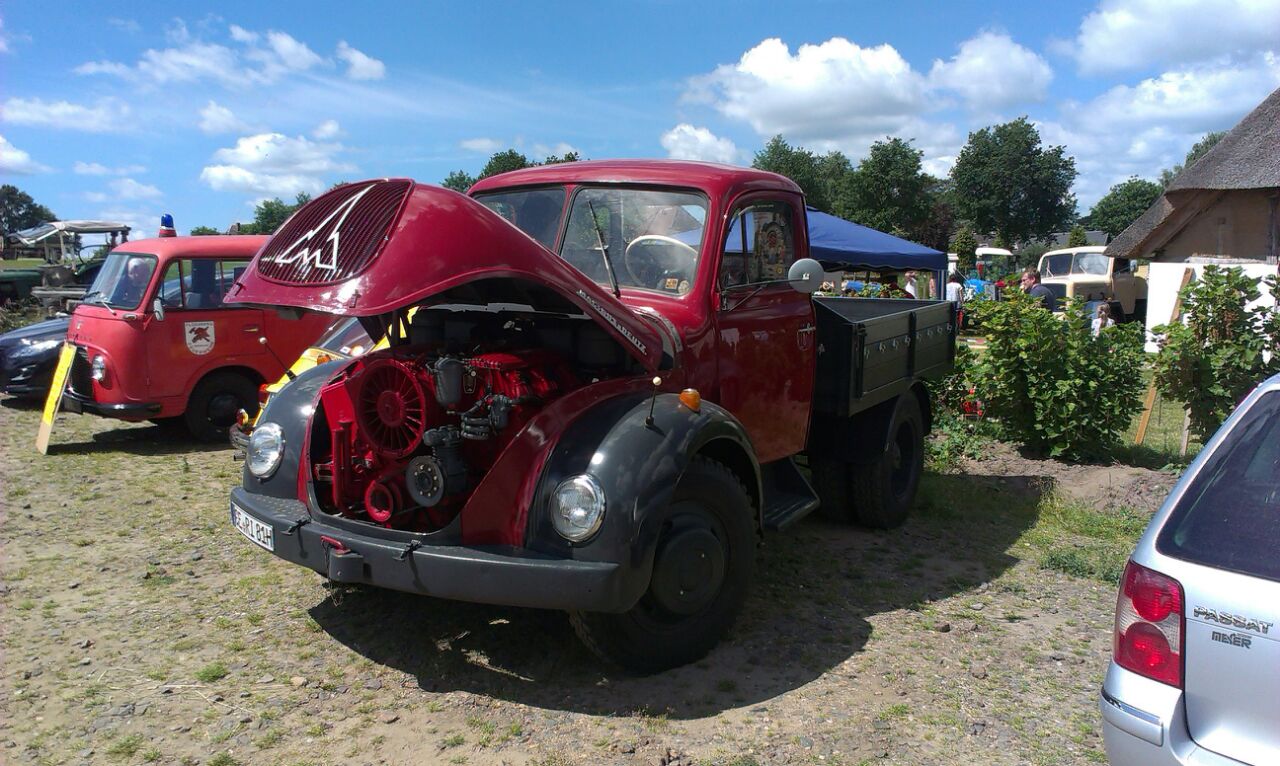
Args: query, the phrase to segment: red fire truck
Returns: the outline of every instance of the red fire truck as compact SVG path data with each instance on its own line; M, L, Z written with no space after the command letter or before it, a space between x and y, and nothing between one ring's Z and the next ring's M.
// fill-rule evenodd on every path
M553 165L486 178L465 195L403 179L365 181L338 187L303 207L256 257L227 297L239 305L282 306L359 318L373 336L390 336L389 348L307 370L270 400L251 435L242 485L230 494L231 523L255 544L332 579L462 600L567 610L580 637L598 654L635 670L654 671L692 661L709 651L733 623L753 577L756 542L765 529L786 527L817 508L830 518L884 528L902 524L915 497L932 413L921 380L950 370L954 356L954 312L950 302L815 297L823 271L809 256L804 198L793 182L768 172L688 162L608 161Z
M62 402L62 409L128 420L182 420L199 439L224 439L240 408L256 413L259 385L282 374L281 359L292 360L322 332L331 318L315 314L298 319L286 319L272 309L224 303L225 293L268 239L264 236L168 237L130 241L113 249L70 319L66 340L76 346Z

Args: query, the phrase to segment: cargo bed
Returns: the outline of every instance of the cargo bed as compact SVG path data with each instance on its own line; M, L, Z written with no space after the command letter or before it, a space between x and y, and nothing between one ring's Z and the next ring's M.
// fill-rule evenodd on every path
M814 297L818 347L816 372L814 413L847 418L906 391L917 380L942 376L951 370L954 364L956 329L954 303L947 301L826 297Z

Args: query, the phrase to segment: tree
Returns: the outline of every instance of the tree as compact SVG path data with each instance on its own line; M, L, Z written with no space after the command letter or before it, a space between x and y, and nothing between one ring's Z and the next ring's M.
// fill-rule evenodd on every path
M35 202L32 196L12 185L6 184L0 187L0 232L9 233L33 227L45 222L57 220L57 216L48 208Z
M495 152L482 169L477 180L502 173L536 166L538 163L532 162L523 154L512 148L501 152Z
M1077 174L1074 159L1066 155L1063 146L1042 147L1039 132L1025 117L1010 122L985 128L970 134L968 142L959 155L950 175L955 187L956 212L960 217L970 220L981 230L995 232L1000 240L1011 244L1047 236L1066 227L1075 217L1075 199L1070 190Z
M1115 185L1094 205L1086 219L1090 227L1107 232L1111 236L1116 236L1147 210L1161 196L1162 188L1158 183L1134 177Z
M203 226L195 226L190 231L190 235L193 236L219 235L222 233L213 227Z
M873 143L867 157L851 172L844 176L836 206L837 214L872 228L887 232L897 230L907 234L921 226L929 214L931 203L928 193L931 178L921 170L922 151L914 149L908 141L896 137Z
M463 170L455 170L448 174L445 179L441 182L441 186L455 191L461 193L465 193L477 180Z
M978 244L976 237L970 227L966 224L961 226L950 242L949 251L957 254L957 261L956 270L962 275L968 274L974 267L975 254Z
M253 223L241 226L240 231L244 233L255 234L272 234L300 207L311 201L311 196L305 192L300 192L296 195L294 204L288 204L277 198L262 201L255 208L255 215Z
M579 161L581 158L578 152L574 151L570 151L560 156L554 155L550 155L543 161L543 165L559 164Z
M829 183L823 172L823 160L808 150L790 146L781 135L775 135L754 157L752 167L786 176L800 186L805 195L808 205L824 212L832 212ZM827 163L828 172L833 168L834 160Z
M1088 245L1088 241L1087 232L1083 224L1078 223L1071 228L1068 235L1067 247L1082 247Z
M1160 175L1161 185L1167 188L1174 178L1186 168L1190 166L1211 149L1226 135L1226 131L1213 131L1202 137L1188 152L1182 164L1176 164L1171 168L1162 170Z

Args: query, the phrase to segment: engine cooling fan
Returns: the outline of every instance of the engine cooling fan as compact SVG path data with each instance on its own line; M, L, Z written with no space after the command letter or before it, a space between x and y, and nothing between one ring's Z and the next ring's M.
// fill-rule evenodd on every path
M426 425L426 398L422 384L408 366L392 358L381 358L369 362L360 375L358 381L358 394L354 397L357 421L366 440L378 452L395 459L406 457L419 445Z

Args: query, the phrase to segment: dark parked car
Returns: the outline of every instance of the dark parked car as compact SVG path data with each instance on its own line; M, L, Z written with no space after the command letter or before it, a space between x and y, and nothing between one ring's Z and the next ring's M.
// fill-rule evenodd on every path
M0 335L0 392L26 398L43 399L47 393L58 358L60 345L66 337L69 323L69 317L61 317L37 323Z

